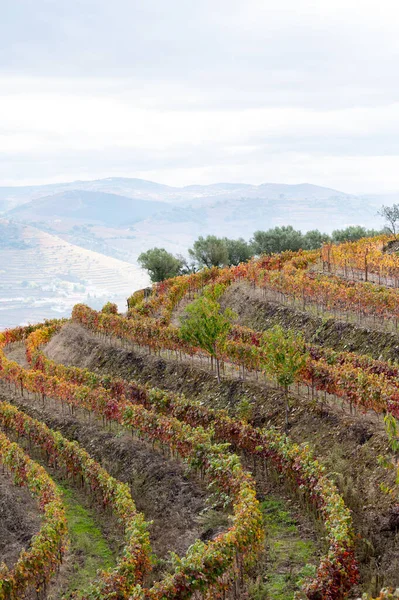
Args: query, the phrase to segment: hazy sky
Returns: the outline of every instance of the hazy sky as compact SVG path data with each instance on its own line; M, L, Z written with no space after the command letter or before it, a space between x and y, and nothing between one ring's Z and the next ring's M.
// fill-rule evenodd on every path
M399 2L391 0L2 0L0 27L0 185L49 182L123 175L146 178L174 185L228 181L297 183L305 181L353 192L399 190Z

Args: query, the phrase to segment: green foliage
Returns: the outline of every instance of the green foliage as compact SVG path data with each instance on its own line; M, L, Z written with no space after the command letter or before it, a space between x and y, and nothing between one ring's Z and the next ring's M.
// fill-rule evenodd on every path
M237 265L243 262L247 261L252 257L254 253L252 245L247 242L242 238L236 239L236 240L227 238L223 238L227 248L228 256L228 265Z
M244 397L237 404L235 408L235 415L241 420L250 421L253 416L253 405L248 398Z
M399 454L399 435L398 426L397 422L395 418L391 413L387 413L384 418L385 427L390 447L396 456Z
M327 234L322 233L318 230L311 230L304 234L300 231L295 229L291 226L274 227L266 231L256 231L253 236L252 247L255 253L259 255L264 254L269 254L278 253L289 250L293 251L297 251L301 249L306 250L311 250L320 248L323 244L331 239Z
M264 254L269 254L282 252L288 250L296 251L304 247L302 231L294 230L292 226L283 226L274 228L266 231L257 231L254 233L252 243L255 253L259 255Z
M180 336L183 340L189 343L200 347L208 352L212 357L216 357L216 343L225 340L231 328L232 322L237 315L230 309L226 309L223 313L220 309L220 304L214 300L210 294L208 295L203 295L187 306L185 316L181 317Z
M203 296L207 298L216 302L218 301L225 292L226 290L226 286L220 283L215 283L205 287L203 292Z
M390 449L393 452L394 456L386 456L380 455L377 459L378 464L384 468L396 471L396 477L395 484L399 485L399 435L398 424L395 418L391 413L387 413L384 418L384 423ZM382 492L388 495L392 495L395 493L395 489L382 482L380 484L380 488Z
M228 265L229 261L229 255L227 246L225 240L224 240L213 235L209 235L205 238L201 235L194 243L193 248L189 249L189 256L201 267L206 267L210 268L213 266L220 267Z
M281 326L277 325L264 333L261 340L262 348L267 355L267 359L263 365L266 372L277 381L277 383L286 389L295 381L296 377L300 371L305 365L308 357L305 346L305 342L302 335L291 330L284 330Z
M183 266L183 262L181 258L176 257L172 254L168 252L163 248L152 248L145 252L140 254L138 258L138 262L140 266L148 271L152 282L160 282L166 279L176 276L180 274Z
M312 250L320 248L323 244L331 241L335 243L358 240L364 237L372 237L381 234L381 231L367 229L361 226L350 226L344 229L333 231L332 236L322 233L318 230L311 230L304 234L298 230L294 230L292 226L283 226L274 228L266 231L256 231L251 242L254 253L258 255L278 253L289 250L293 251L304 250Z
M249 596L250 600L286 600L294 598L294 594L300 590L301 586L307 578L315 577L316 567L310 562L316 559L315 545L309 540L301 539L296 523L284 502L280 499L270 495L261 504L261 508L266 536L267 550L265 574L263 580L250 585Z
M323 233L316 229L317 230L311 230L304 234L303 239L303 244L302 249L307 250L312 250L320 248L325 243L329 242L330 238L327 234Z
M289 386L295 381L297 376L306 363L308 356L303 336L290 330L285 330L277 325L264 333L261 342L262 347L266 355L266 359L263 363L263 368L280 386L284 387L285 393L285 426L287 431L289 425L289 414L290 408L289 404L288 391Z
M349 242L353 242L365 237L373 237L381 234L382 232L378 230L371 229L367 229L361 226L347 226L349 227L339 230L333 230L331 238L332 242L336 243Z
M205 267L210 268L214 266L218 267L236 265L246 261L253 256L253 249L251 245L242 238L237 239L221 238L213 235L209 235L205 238L201 236L195 241L193 246L189 251L189 255L191 259L191 263L184 261L183 273L190 273L195 272L196 267L201 268Z
M77 590L83 592L96 576L99 569L108 569L113 567L115 563L115 559L112 551L106 539L97 525L90 511L80 504L76 498L73 490L64 483L57 486L62 493L63 499L66 510L66 514L71 542L71 548L72 554L80 561L73 566L76 569L69 590L71 592Z
M312 230L303 235L301 231L294 230L292 226L284 226L262 231L255 232L252 240L248 242L241 238L237 239L221 238L210 235L205 238L201 237L195 242L193 248L189 250L189 255L200 268L205 267L237 265L248 260L255 255L278 253L287 250L296 251L300 249L310 250L320 248L322 244L330 240L329 236L317 230Z

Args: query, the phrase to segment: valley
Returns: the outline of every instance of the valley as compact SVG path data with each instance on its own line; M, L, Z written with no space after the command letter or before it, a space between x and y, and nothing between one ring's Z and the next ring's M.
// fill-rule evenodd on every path
M398 314L397 289L364 281L372 273L396 279L399 275L397 254L386 252L392 238L383 235L315 250L264 255L232 267L208 269L156 283L145 296L141 289L127 297L128 313L109 302L99 311L76 303L70 319L5 330L0 337L0 428L10 439L0 438L0 458L11 471L28 458L15 458L14 442L45 468L40 477L55 478L65 491L66 523L72 537L72 547L63 542L64 518L61 505L55 516L54 554L45 559L39 537L32 537L31 548L38 546L37 567L24 582L0 569L0 599L5 600L29 596L35 577L42 572L46 584L39 584L41 598L51 600L55 588L62 598L97 599L172 600L222 598L229 600L355 600L392 600L395 596L389 589L399 588L397 528L397 420L399 413L398 372L399 333L382 327ZM105 567L96 575L76 558L76 547L84 547L71 520L71 507L84 507L90 494L109 511L133 519L134 530L109 529L100 510L96 519L78 508L91 535L99 536L100 547L93 543L94 560ZM342 261L357 280L337 276ZM375 328L368 325L369 312L379 307ZM211 333L217 321L224 322L223 329ZM5 530L2 537L13 540L16 534ZM21 521L19 535L25 535L27 524ZM215 335L213 345L206 342L206 336ZM360 289L361 303L351 291ZM61 560L60 572L54 566Z
M152 247L160 247L183 256L199 235L215 234L231 238L242 237L249 239L255 231L289 223L300 229L320 228L320 222L326 223L326 231L360 222L369 227L376 227L376 213L381 201L379 196L355 196L308 184L293 185L265 184L257 186L245 184L220 184L177 188L142 180L125 178L110 178L102 180L26 187L0 188L0 230L1 234L0 293L0 325L8 326L41 320L46 316L67 316L74 303L84 301L98 309L107 296L122 307L126 294L149 284L147 276L136 263L140 253Z

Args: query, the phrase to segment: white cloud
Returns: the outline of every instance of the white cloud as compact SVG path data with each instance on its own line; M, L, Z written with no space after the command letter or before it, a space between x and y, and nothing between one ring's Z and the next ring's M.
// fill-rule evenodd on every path
M6 120L0 124L0 151L7 152L23 151L36 143L39 149L87 149L120 147L169 149L185 144L192 147L209 143L241 145L246 146L252 143L266 143L283 137L287 141L299 139L323 139L327 149L329 144L329 135L360 139L372 135L399 135L399 103L386 106L317 110L294 107L268 107L226 111L220 110L175 110L143 107L132 102L129 95L79 95L75 93L26 93L4 93L0 98L0 115L6 115Z
M205 165L201 167L175 169L171 172L164 169L138 171L137 176L171 185L188 185L195 181L200 181L205 184L213 183L219 181L239 182L248 181L255 184L270 182L294 184L308 182L345 191L349 193L377 193L398 191L399 154L387 157L375 156L364 157L323 155L315 157L309 154L293 153L288 153L277 156L269 155L262 164L249 160L240 162L236 164L214 165Z
M183 0L135 2L128 0L90 0L5 2L10 5L0 28L0 184L108 176L118 174L136 176L143 174L174 184L225 180L266 181L272 179L290 182L306 180L354 191L399 188L396 182L399 124L399 83L396 76L399 57L399 37L397 33L399 5L394 1L357 0L280 0L216 0L193 4Z

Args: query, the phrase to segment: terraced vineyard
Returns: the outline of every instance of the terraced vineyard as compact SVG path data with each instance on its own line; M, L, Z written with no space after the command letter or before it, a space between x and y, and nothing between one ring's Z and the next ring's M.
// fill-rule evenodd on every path
M49 318L68 315L76 302L87 301L93 306L101 307L108 298L124 306L127 293L133 289L147 285L147 277L141 270L133 265L69 243L56 236L30 226L14 225L18 232L19 246L2 247L0 294L1 301L0 321L5 324L17 324L25 322L36 322ZM6 220L0 220L0 225L7 230L10 226Z
M290 598L337 600L348 598L394 598L399 584L399 510L397 501L399 381L396 287L391 285L399 263L395 254L385 254L391 240L374 238L355 245L261 257L232 268L206 270L155 285L150 295L138 291L128 299L129 312L124 316L109 302L100 312L78 303L69 319L6 330L0 337L0 458L11 482L28 487L44 515L17 560L6 559L0 571L0 599L43 598L182 600L187 598L260 600ZM198 298L219 309L233 308L236 315L212 345L183 333L187 307ZM373 257L364 273L381 268L380 283L359 280L361 254ZM291 380L279 377L275 356L284 363L295 356L297 367ZM389 280L381 282L389 265Z

